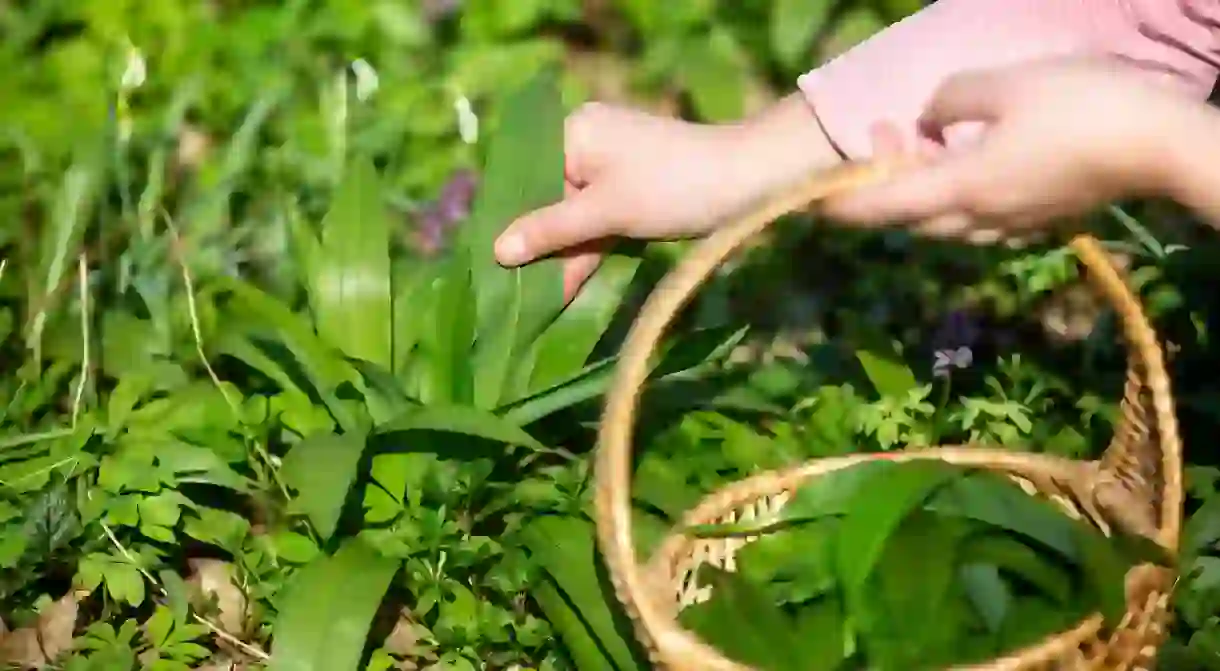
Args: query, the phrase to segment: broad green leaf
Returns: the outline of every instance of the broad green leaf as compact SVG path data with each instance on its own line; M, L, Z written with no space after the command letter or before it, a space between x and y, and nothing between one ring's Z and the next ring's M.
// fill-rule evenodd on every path
M596 549L593 526L590 522L575 517L547 515L535 518L521 531L524 544L535 561L548 573L573 609L579 614L593 636L618 669L643 669L648 667L633 655L632 648L621 632L617 615L611 608L610 603L616 603L608 580L599 575L599 568L603 566L603 561Z
M758 584L769 583L777 602L787 604L800 604L838 590L835 566L835 547L840 520L828 518L810 524L765 535L739 550L737 561L739 574Z
M680 614L680 622L709 642L713 642L727 657L762 671L788 671L793 669L808 668L808 660L802 658L791 622L781 610L753 583L735 574L705 565L699 570L701 582L712 587L711 598L705 602L686 607Z
M559 636L572 660L580 671L622 671L607 654L588 628L584 620L550 576L544 576L530 589L530 597L536 602L549 623Z
M451 252L430 303L432 324L422 339L423 350L419 353L427 370L419 392L424 403L451 403L469 405L474 399L474 367L472 363L476 333L476 315L469 252L460 248Z
M539 338L536 344L538 355L530 380L529 392L536 392L570 379L584 368L594 348L602 337L619 307L640 263L640 258L621 255L611 255L585 284L581 291Z
M315 260L315 276L309 281L311 306L319 336L350 357L367 361L389 368L392 364L391 268L389 250L389 224L382 201L379 179L372 162L359 157L348 163L329 210L322 222L320 257Z
M871 665L878 669L895 670L916 668L925 665L939 668L953 664L957 637L965 620L963 604L956 601L951 590L956 576L955 548L970 527L960 519L942 518L925 511L915 511L900 522L896 529L883 540L883 549L867 581L867 590L861 593L848 589L845 595L855 623L861 629ZM853 542L849 536L836 539L841 546ZM850 516L840 530L847 529L852 522Z
M1014 483L995 474L976 472L952 482L929 499L927 509L945 515L960 515L1008 531L1019 534L1057 552L1068 561L1080 561L1077 539L1081 527L1050 503L1027 494Z
M526 426L553 413L597 397L605 390L614 374L617 358L610 358L591 364L572 377L549 388L500 408L496 410L504 419L518 425Z
M1065 630L1078 622L1086 614L1047 600L1039 596L1024 596L1014 599L1010 606L1000 639L1000 647L1004 650L1013 650L1039 642L1050 634Z
M799 646L796 652L804 667L811 669L838 669L847 652L846 645L847 626L842 601L837 595L832 594L804 605L796 612L793 624L795 645Z
M348 539L333 556L321 556L293 574L278 601L278 613L272 628L273 634L269 671L356 671L364 649L372 619L399 567L399 561L382 556L359 539Z
M376 425L390 420L418 403L408 395L400 381L389 371L375 364L358 360L348 362L359 372L361 383L359 390L363 396L371 418Z
M774 0L769 24L771 47L776 58L785 68L806 67L812 59L811 48L814 37L823 29L838 3L837 0Z
M989 631L994 633L998 632L1006 616L1012 598L1012 592L995 565L978 563L966 563L959 568L959 579L963 586L963 590L970 603L981 616Z
M1185 554L1190 555L1201 553L1214 544L1220 541L1220 496L1211 495L1189 518L1184 527L1183 533L1182 550Z
M779 519L754 522L695 525L687 527L687 533L702 538L754 535L768 531L800 525L828 517L844 515L851 511L853 503L870 488L880 473L900 469L902 464L881 460L873 460L839 470L811 480L798 488L791 501L783 508Z
M885 355L865 350L857 351L857 357L869 380L879 394L883 397L903 398L912 390L919 386L915 376L905 364L894 355Z
M521 425L526 425L558 411L596 397L604 391L612 378L617 357L611 357L588 365L573 377L552 387L497 409L497 413ZM671 374L684 373L701 364L717 358L741 340L746 329L710 328L701 329L686 335L669 346L660 357L660 361L651 374L652 379L663 378Z
M334 534L346 499L357 476L357 470L366 442L363 435L345 433L313 436L294 444L283 459L281 473L286 483L298 492L292 506L307 515L324 541Z
M514 367L521 363L533 342L555 318L563 307L562 268L556 260L548 260L515 269L504 269L496 263L493 250L495 240L506 225L528 211L559 201L564 195L563 123L565 114L554 73L547 71L537 76L505 100L499 122L487 152L482 185L473 207L471 218L462 226L462 242L469 257L477 303L478 344L473 365L476 374L474 400L478 407L493 408L500 404Z
M299 363L320 382L323 389L333 389L343 382L355 380L355 371L335 352L320 340L306 319L294 312L281 301L252 285L230 277L217 277L209 281L229 294L224 306L227 329L263 335L275 335L296 357Z
M960 469L929 461L916 461L900 464L895 464L896 468L878 470L854 496L839 528L839 537L837 545L838 569L849 602L853 600L855 592L862 587L879 560L888 539L910 514L922 505L929 496L961 474Z
M377 433L382 434L419 430L462 434L543 451L546 447L518 426L489 412L466 406L421 406L410 410L398 418L377 428Z
M415 352L421 338L425 338L425 330L431 326L432 318L435 313L432 303L433 295L434 266L411 262L395 269L392 278L394 286L392 303L394 360L392 369L397 373L403 372Z
M1123 555L1121 538L1108 538L1099 531L1080 524L1077 528L1077 542L1081 552L1081 571L1086 588L1086 594L1091 597L1110 626L1117 625L1126 610L1125 577L1130 568L1139 561Z
M1003 574L1019 576L1025 583L1042 592L1043 596L1059 603L1066 603L1070 600L1072 575L1064 564L1052 561L1051 557L1039 553L1032 545L1022 542L1020 536L988 530L967 539L959 549L959 558L963 567L976 566L991 567ZM987 596L986 592L967 590L966 595L973 600ZM989 605L985 609L993 612L1000 607Z
M686 481L685 470L672 460L661 457L654 453L646 453L640 459L635 471L632 488L634 499L638 502L654 508L664 513L673 521L679 520L684 513L698 503L701 493Z
M334 391L345 382L356 382L358 374L350 365L321 341L303 318L274 297L242 281L219 276L212 281L229 293L223 312L228 326L219 343L222 351L247 361L251 366L278 369L277 376L287 389L300 388L299 383L281 361L276 361L264 350L253 346L256 340L265 338L286 348L304 374L305 379L345 431L358 433L364 428L359 416L335 396Z

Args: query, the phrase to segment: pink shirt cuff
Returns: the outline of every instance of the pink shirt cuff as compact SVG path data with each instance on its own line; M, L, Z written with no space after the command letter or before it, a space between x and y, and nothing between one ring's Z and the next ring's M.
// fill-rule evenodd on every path
M864 158L871 154L870 126L879 121L894 122L906 135L914 137L916 120L935 89L947 76L964 70L1004 66L1032 59L1075 54L1114 54L1170 76L1202 98L1208 97L1220 67L1220 4L1212 0L942 0L896 24L798 80L798 85L814 108L830 139L850 158Z

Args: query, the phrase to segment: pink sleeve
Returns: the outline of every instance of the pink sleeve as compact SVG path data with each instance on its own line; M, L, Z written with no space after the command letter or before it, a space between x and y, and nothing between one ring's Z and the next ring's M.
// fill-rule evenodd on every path
M1203 99L1209 95L1220 67L1220 3L1215 0L940 0L799 79L797 83L815 109L831 140L850 158L862 158L871 154L870 125L880 121L895 123L906 133L913 135L916 121L931 94L945 77L963 70L1003 66L1021 61L1059 55L1111 53L1154 71L1165 73Z

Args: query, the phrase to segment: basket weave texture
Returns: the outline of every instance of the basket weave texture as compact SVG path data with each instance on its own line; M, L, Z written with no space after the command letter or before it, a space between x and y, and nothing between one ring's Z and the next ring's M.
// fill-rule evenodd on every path
M599 541L617 596L633 623L635 632L656 667L676 671L750 671L678 625L678 614L684 606L707 598L709 587L696 585L696 570L705 562L732 571L736 551L751 538L696 539L682 533L681 526L773 518L796 489L811 479L871 459L933 459L1000 472L1016 480L1028 493L1049 498L1071 516L1085 519L1108 534L1115 527L1150 538L1177 556L1182 515L1181 446L1163 350L1137 299L1111 259L1094 237L1079 235L1070 242L1092 287L1117 312L1128 351L1128 370L1118 425L1105 454L1094 462L976 446L938 447L886 455L864 454L815 460L792 468L755 475L709 495L684 518L645 563L638 558L632 531L631 512L632 439L639 396L656 346L672 319L719 264L777 218L831 195L883 177L891 167L881 164L849 164L821 173L719 229L701 242L656 288L640 312L622 348L616 379L608 397L600 429L596 468L596 510ZM1168 568L1145 563L1130 570L1125 581L1127 612L1119 622L1103 622L1099 613L1034 645L980 665L957 667L957 671L1112 670L1149 670L1155 667L1156 651L1167 635L1170 594L1177 576Z

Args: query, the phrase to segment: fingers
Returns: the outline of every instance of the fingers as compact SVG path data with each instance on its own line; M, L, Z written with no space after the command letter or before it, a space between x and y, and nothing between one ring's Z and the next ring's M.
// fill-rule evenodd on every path
M619 230L621 208L610 192L595 185L559 202L531 212L514 221L497 239L495 249L497 261L504 266L518 266L548 255L591 241L616 235Z
M942 215L961 210L962 199L970 163L967 158L949 157L934 163L911 168L880 184L863 187L852 192L825 200L822 210L828 216L839 221L861 224L883 224L896 221L910 222L934 219Z
M948 78L936 91L918 121L922 133L932 138L943 139L943 128L964 121L995 122L1000 115L1011 88L1005 70L987 70L962 73Z
M564 298L565 304L572 301L580 290L600 265L604 257L603 252L608 245L608 241L596 241L582 246L576 250L566 254L563 263Z

